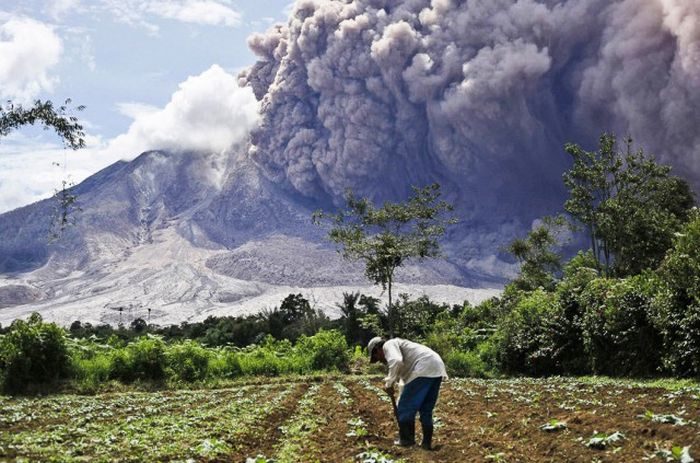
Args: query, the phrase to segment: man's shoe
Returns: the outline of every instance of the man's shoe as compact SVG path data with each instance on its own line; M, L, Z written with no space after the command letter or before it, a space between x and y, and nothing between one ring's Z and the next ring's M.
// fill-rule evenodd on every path
M399 422L399 440L395 441L394 444L400 446L406 447L415 445L415 421L411 420L413 421Z
M422 426L423 436L421 447L426 450L432 450L433 425L429 426Z

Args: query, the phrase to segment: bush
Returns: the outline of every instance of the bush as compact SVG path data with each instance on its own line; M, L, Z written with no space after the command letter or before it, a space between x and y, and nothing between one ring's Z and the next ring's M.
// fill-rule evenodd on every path
M263 376L277 376L288 371L289 362L284 362L280 356L273 351L265 348L258 348L249 353L242 354L239 359L241 371L244 375Z
M0 337L0 378L4 390L11 393L21 392L30 384L46 384L68 376L70 372L70 359L66 341L65 331L53 323L43 323L41 316L34 312L27 321L15 320L11 325L8 333Z
M195 341L187 340L186 341L169 346L166 353L168 369L174 379L190 382L204 380L207 376L209 368L209 363L211 355L211 351L203 347Z
M500 325L495 335L495 340L498 352L497 356L500 367L506 372L517 372L535 375L546 375L558 371L553 355L556 349L551 338L550 322L559 309L558 300L556 294L546 292L542 289L538 289L530 293L526 293L516 302L513 310Z
M322 330L313 336L309 337L302 336L299 340L296 347L297 354L301 356L308 361L312 370L333 370L348 371L349 367L349 360L348 346L344 336L339 330Z
M580 252L564 266L564 277L557 286L556 291L559 306L550 323L550 334L553 344L556 348L553 354L553 360L558 366L557 373L578 375L590 373L590 365L583 341L583 320L585 309L581 301L581 295L589 283L598 277L597 271L594 269L595 263L591 252L584 253Z
M652 322L651 315L655 289L655 279L648 275L639 275L631 278L621 280L597 279L589 283L580 298L586 310L583 319L583 341L593 372L597 374L646 376L658 373L661 364L660 357L662 342L661 334Z
M691 214L691 219L681 232L677 234L672 248L668 253L658 272L662 284L654 301L654 320L663 337L663 347L662 360L664 368L668 373L680 376L700 376L700 212L695 208Z
M487 377L487 369L485 364L482 360L477 352L473 351L462 351L452 350L445 358L445 363L448 371L448 375L460 377Z
M110 378L128 382L136 380L144 380L157 381L165 378L165 374L167 362L165 351L165 344L161 338L151 335L147 335L132 342L123 348L116 348L112 354L112 362L110 373Z
M243 373L239 355L236 351L229 348L220 348L215 350L209 362L209 368L212 376L217 377L234 378L242 375Z
M68 338L69 349L71 356L73 374L83 391L96 391L101 384L109 380L112 364L112 347L108 345L98 344L96 338L90 339L78 339Z

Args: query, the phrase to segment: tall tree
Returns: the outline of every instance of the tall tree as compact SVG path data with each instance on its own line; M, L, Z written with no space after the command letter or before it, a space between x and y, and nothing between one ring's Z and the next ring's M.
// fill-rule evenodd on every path
M541 223L528 233L527 237L515 239L504 249L517 259L520 264L520 274L513 282L516 288L527 291L531 291L541 287L546 290L553 290L562 266L561 262L562 258L558 251L561 246L561 235L568 225L564 216L556 217L546 217L542 219Z
M365 275L375 284L381 284L383 289L388 290L388 314L390 335L393 336L396 320L392 298L392 288L396 269L410 259L421 259L437 257L441 254L439 239L443 236L448 225L456 223L455 219L449 215L454 206L440 199L441 193L439 183L422 188L413 187L413 195L404 203L385 202L380 208L376 207L366 198L358 198L349 190L346 195L346 209L334 214L316 212L313 217L314 223L330 222L331 228L328 235L330 240L342 247L342 257L351 260L359 260L365 263Z
M600 137L598 151L587 152L575 144L567 144L564 149L573 159L573 167L562 176L570 195L564 206L566 211L587 230L598 271L606 275L626 276L657 266L671 245L673 236L687 219L689 210L695 203L693 194L687 182L670 174L670 166L659 164L640 149L633 152L631 138L626 140L624 153L618 150L615 135L604 134Z

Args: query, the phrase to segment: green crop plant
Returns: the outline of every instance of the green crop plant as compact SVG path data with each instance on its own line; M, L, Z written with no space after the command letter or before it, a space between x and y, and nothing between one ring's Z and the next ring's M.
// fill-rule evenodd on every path
M682 418L676 415L670 414L656 414L649 410L648 410L642 415L637 415L641 418L646 419L652 422L656 423L671 424L675 426L684 426L688 424L688 422Z
M599 449L605 449L611 446L620 444L625 438L623 434L619 432L615 432L611 434L601 433L594 431L593 436L587 441L585 445L592 448Z
M541 430L548 432L554 432L566 429L568 425L564 422L556 419L553 419L548 422L540 427Z

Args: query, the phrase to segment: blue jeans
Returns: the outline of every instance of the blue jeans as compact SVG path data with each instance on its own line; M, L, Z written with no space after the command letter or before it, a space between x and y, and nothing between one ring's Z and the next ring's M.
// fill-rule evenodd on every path
M405 385L397 405L399 422L413 421L417 412L420 412L420 421L423 426L433 426L433 410L437 401L442 380L441 377L434 378L422 377L418 377Z

